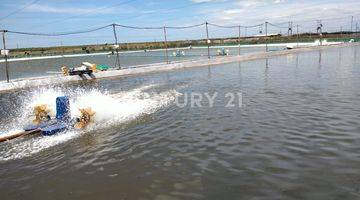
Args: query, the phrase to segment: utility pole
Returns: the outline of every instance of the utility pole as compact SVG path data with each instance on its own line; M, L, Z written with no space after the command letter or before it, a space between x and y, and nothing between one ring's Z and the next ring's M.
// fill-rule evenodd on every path
M5 35L7 31L6 30L2 30L3 46L3 51L5 58L5 62L6 78L7 82L9 82L9 77L8 62L8 52L6 48L6 42Z
M62 56L64 56L64 51L63 42L61 40L60 43L62 52Z
M209 38L208 23L208 22L205 23L206 27L206 31L207 41L206 40L207 45L208 57L210 60L210 44L211 40L210 42Z
M321 20L317 20L317 33L319 34L319 38L320 46L322 45L322 28L323 26Z
M168 55L168 50L167 39L166 28L164 25L163 29L164 35L165 45L165 49L166 63L169 64Z
M293 28L292 22L289 21L288 24L288 36L291 36L292 34L292 26Z
M343 35L343 28L344 27L340 26L340 37L342 41Z
M297 47L299 47L299 26L297 23L296 27L297 41Z
M266 20L265 25L265 37L266 49L265 49L267 53L268 51L268 41L267 40L268 32L267 25L268 27L268 23Z
M351 25L350 32L353 32L353 18L355 17L351 16Z
M241 51L240 47L241 43L240 44L241 34L241 27L239 24L238 29L238 36L239 44L238 42L239 46L238 54L239 56Z
M118 68L119 70L121 69L119 55L119 47L118 40L116 32L116 25L114 24L112 24L113 28L113 32L115 41L115 45L114 45L116 52L116 57L115 68Z

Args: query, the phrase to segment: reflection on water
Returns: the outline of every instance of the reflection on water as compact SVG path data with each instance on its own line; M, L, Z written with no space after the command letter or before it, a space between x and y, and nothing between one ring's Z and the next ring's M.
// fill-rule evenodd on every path
M322 50L319 50L319 57L318 64L318 68L321 69L322 57ZM342 57L339 57L339 61L341 58ZM341 50L340 49L340 51L341 51Z
M360 158L357 154L360 150L360 70L357 53L359 47L339 48L240 63L227 64L133 77L100 81L88 87L97 91L100 102L91 95L84 100L102 108L101 102L105 101L106 108L112 100L104 100L114 96L121 97L116 100L129 103L140 111L154 105L155 109L143 115L129 113L133 118L76 135L76 133L63 133L70 136L56 143L63 136L23 139L0 145L0 153L9 156L18 155L17 147L23 143L38 150L19 159L0 160L0 196L5 199L37 199L46 197L52 199L240 199L356 199L360 197L359 175ZM179 95L191 92L204 93L219 93L212 107L178 107L172 102L173 94ZM0 95L1 107L7 111L1 113L1 126L7 119L19 117L18 107L37 90ZM240 108L225 107L228 100L224 95L229 92L242 92L244 105ZM61 91L78 95L80 89L75 86L68 86ZM126 113L126 106L119 111L118 115ZM47 144L46 149L39 145L39 141ZM113 109L103 109L108 113Z

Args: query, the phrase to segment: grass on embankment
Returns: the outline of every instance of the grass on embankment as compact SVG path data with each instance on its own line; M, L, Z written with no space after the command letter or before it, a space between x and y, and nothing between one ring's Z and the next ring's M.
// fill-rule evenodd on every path
M109 52L114 51L113 44L100 44L98 45L90 45L68 46L44 47L11 49L9 57L13 58L14 57L43 56L56 55L73 54L88 53ZM313 42L317 39L319 39L319 35L315 34L300 34L302 35L283 36L279 35L267 37L241 37L240 44L245 45L270 43L308 42ZM161 49L165 47L164 42L135 42L133 43L124 43L120 44L120 51ZM325 33L321 37L329 42L347 42L353 39L360 42L359 33L333 33L329 34ZM192 46L207 46L205 38L198 40L193 40L171 41L167 43L168 48L176 48ZM224 45L235 45L239 44L239 39L235 37L229 38L211 38L211 46Z

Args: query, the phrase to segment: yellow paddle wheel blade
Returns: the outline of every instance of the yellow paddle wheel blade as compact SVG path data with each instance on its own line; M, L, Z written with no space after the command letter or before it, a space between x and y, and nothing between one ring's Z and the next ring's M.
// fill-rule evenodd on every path
M38 124L44 121L48 121L50 118L49 114L50 112L50 111L47 106L46 104L43 104L35 106L33 111L35 116L35 119L33 121L34 124Z
M80 113L81 113L79 118L78 118L77 122L74 127L78 129L82 129L89 125L92 121L93 123L93 117L95 114L95 112L90 108L82 108L84 109L79 109Z

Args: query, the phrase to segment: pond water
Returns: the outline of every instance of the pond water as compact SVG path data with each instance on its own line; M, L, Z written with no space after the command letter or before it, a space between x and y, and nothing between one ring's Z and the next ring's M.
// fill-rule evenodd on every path
M4 133L18 129L27 123L33 106L39 103L46 103L53 109L56 96L67 94L71 99L72 112L75 116L78 108L91 107L96 112L94 123L84 131L71 130L50 137L38 136L18 139L0 144L0 195L3 199L203 199L360 199L359 171L360 161L360 77L359 46L339 48L275 57L270 59L226 64L138 76L118 78L75 85L50 86L0 95L0 131ZM195 93L199 102L191 105ZM215 96L213 102L204 95Z
M48 76L55 73L59 73L62 66L75 67L80 66L82 62L89 62L99 64L105 64L111 67L115 67L116 55L88 55L86 56L54 58L48 59L15 61L9 62L9 75L10 79L44 76ZM137 52L124 52L120 54L120 64L122 68L127 68L133 66L160 63L165 63L166 61L165 50L155 50L157 51ZM207 48L194 48L192 49L181 49L180 52L184 54L178 57L173 55L177 51L173 49L169 49L168 53L169 57L168 58L170 62L188 60L203 58L207 58ZM264 47L243 47L241 50L241 54L246 54L266 51ZM6 80L5 67L5 63L0 61L0 80ZM238 55L238 47L228 47L224 49L229 50L229 55ZM213 57L217 55L217 51L223 48L210 48L210 55ZM278 47L270 47L274 50L280 50L285 49L283 45Z

